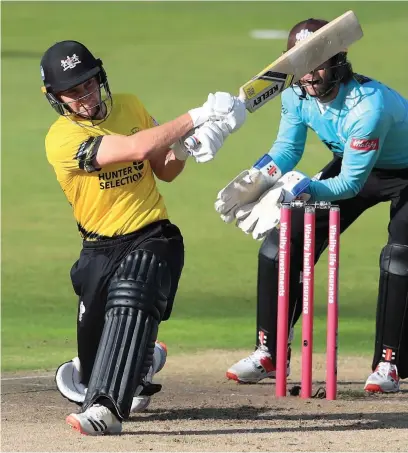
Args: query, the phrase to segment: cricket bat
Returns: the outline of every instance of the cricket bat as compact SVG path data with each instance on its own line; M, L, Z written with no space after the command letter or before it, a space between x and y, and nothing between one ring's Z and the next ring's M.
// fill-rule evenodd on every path
M348 47L363 36L363 31L354 12L348 11L330 22L290 49L239 88L239 98L245 103L247 111L252 113L280 94L284 90L298 81L305 75L314 70L339 52L346 51ZM194 149L198 144L197 139L193 135L185 140L185 146L190 149Z

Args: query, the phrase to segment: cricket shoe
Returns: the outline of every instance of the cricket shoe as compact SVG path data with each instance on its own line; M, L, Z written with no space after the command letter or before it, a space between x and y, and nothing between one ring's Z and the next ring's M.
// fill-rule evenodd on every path
M56 385L61 394L70 401L75 403L81 406L85 399L87 390L86 386L81 383L81 364L79 358L76 357L70 361L66 362L59 367L56 373ZM160 390L161 386L152 383L153 376L159 372L166 363L167 353L167 348L165 344L157 341L155 345L152 365L144 379L143 386L140 394L134 397L132 402L131 413L139 412L147 408L151 400L151 395Z
M149 405L151 401L151 395L161 390L161 386L157 384L153 384L153 376L159 372L164 366L166 362L167 356L167 348L165 344L161 342L156 342L155 345L152 365L149 370L145 378L144 377L143 389L141 393L133 398L131 409L130 413L135 413L140 412L146 409Z
M400 385L397 367L392 363L383 361L379 363L375 370L368 378L365 385L364 390L371 393L397 393L400 389Z
M239 383L245 383L249 384L256 383L266 378L276 378L276 368L267 347L262 345L257 348L254 352L247 357L239 361L227 370L226 377L231 380L235 380ZM288 377L290 373L290 347L288 350L287 375Z
M67 424L71 426L74 429L85 435L94 435L92 436L107 434L119 434L122 430L122 422L106 407L99 404L94 404L82 413L71 413L66 419Z

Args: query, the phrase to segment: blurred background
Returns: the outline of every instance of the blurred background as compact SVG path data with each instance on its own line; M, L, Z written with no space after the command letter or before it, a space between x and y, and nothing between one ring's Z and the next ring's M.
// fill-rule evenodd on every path
M285 48L286 32L296 23L312 16L331 20L350 9L355 10L366 36L348 50L355 71L380 80L408 96L407 82L408 2L214 2L2 2L2 281L2 370L52 368L76 355L76 298L71 287L68 271L80 252L81 241L68 204L45 157L44 138L56 115L41 93L40 60L44 51L58 40L73 39L81 41L103 60L112 92L135 92L158 122L165 122L204 102L209 92L222 91L237 92L238 87L279 56ZM213 209L216 193L242 170L251 166L258 157L268 151L275 138L280 119L280 102L278 98L249 117L246 125L229 139L215 160L205 166L189 161L185 172L172 184L159 183L173 222L180 226L185 237L186 261L171 321L162 324L160 337L173 353L211 348L252 350L255 343L256 272L259 243L233 226L224 224ZM341 237L339 353L372 355L374 335L379 253L387 239L388 204L369 211ZM326 254L316 268L316 350L324 351L327 278ZM299 169L313 176L330 159L331 154L310 131L307 147ZM294 351L301 345L298 334L295 338Z

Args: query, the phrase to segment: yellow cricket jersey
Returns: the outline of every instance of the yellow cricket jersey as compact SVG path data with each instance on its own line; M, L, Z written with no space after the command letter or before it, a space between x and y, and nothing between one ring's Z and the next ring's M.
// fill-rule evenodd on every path
M89 120L81 120L76 123L65 117L60 117L51 127L46 137L45 143L47 158L54 169L58 180L72 208L81 236L86 240L100 240L119 236L136 231L153 222L168 218L164 201L158 190L149 161L139 161L109 165L99 170L84 164L83 155L89 152L102 135L130 135L155 126L155 122L136 96L127 94L113 95L113 108L107 119L96 126L92 126Z

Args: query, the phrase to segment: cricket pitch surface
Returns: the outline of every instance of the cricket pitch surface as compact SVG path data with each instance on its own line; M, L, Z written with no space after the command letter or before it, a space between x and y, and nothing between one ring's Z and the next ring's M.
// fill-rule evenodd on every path
M257 385L239 385L224 378L226 369L237 360L243 358L250 351L208 351L201 353L172 356L170 347L167 364L154 381L163 384L163 390L152 397L151 405L145 412L134 415L124 425L123 433L119 436L90 437L81 435L65 424L65 417L78 408L60 396L55 387L52 372L3 373L2 378L2 410L1 443L2 451L82 452L167 451L175 452L194 451L212 452L285 451L394 451L406 451L408 443L408 384L403 383L401 393L394 395L366 395L362 389L370 369L370 357L339 357L338 398L335 402L319 399L303 400L294 396L276 400L274 380L268 379ZM314 391L324 384L325 356L314 355ZM292 376L287 380L289 389L300 382L300 360L293 359L292 364Z

